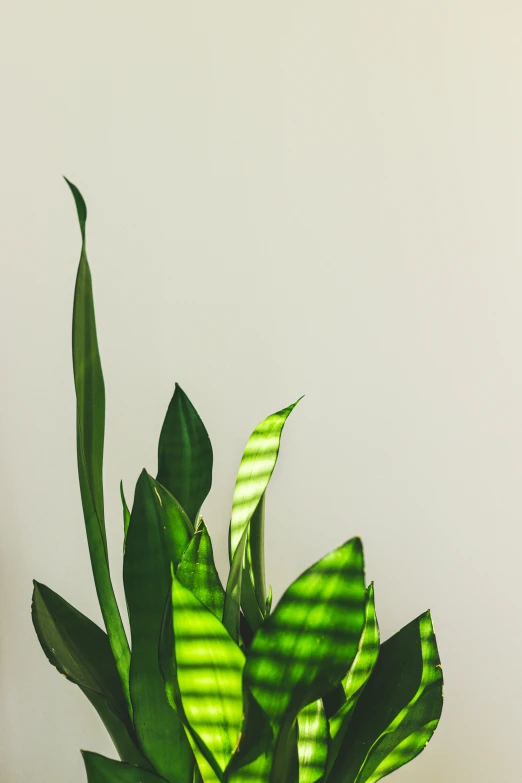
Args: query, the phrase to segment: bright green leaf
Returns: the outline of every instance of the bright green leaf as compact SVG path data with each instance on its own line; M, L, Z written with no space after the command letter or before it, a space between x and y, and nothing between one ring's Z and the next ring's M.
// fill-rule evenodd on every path
M201 518L197 527L184 553L176 571L176 575L179 581L188 589L209 609L221 620L224 607L225 593L214 562L211 540L204 522Z
M172 613L170 619L166 615L167 641L163 640L160 648L161 662L170 701L177 708L185 723L194 744L206 751L206 758L218 778L226 767L238 742L243 717L242 700L242 676L245 660L243 653L213 613L174 577L172 583ZM207 783L206 771L200 767L203 778Z
M180 386L176 384L174 394L169 405L160 435L158 451L158 474L157 479L174 496L186 513L191 522L195 526L201 507L211 487L213 458L212 447L206 430L196 410Z
M92 752L82 751L83 758L87 774L87 779L88 783L161 783L164 779L153 773L137 766L132 765L113 760Z
M325 771L328 752L328 723L324 712L323 701L319 699L305 707L298 713L298 747L299 769L299 783L316 783L321 777Z
M143 470L137 483L127 539L124 561L124 584L129 613L132 643L130 683L136 733L145 754L159 774L173 783L190 783L192 774L192 758L181 721L167 700L158 660L158 647L163 614L170 587L170 562L177 563L190 540L192 528L183 510L170 493Z
M78 189L66 179L75 200L82 237L82 247L76 282L74 298L72 339L73 347L73 366L77 405L77 453L80 488L91 562L97 594L111 647L130 712L129 683L130 652L110 577L105 526L102 475L105 419L105 389L97 340L91 275L86 253L86 238L85 234L87 211L85 203Z

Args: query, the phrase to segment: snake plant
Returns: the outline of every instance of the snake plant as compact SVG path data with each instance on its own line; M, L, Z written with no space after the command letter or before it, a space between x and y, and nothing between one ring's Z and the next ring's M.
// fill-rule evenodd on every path
M254 429L243 453L233 496L229 534L230 571L224 585L216 569L210 536L200 512L211 486L213 457L207 430L188 397L177 384L159 436L157 476L142 470L130 509L121 486L124 552L123 576L131 639L127 638L109 571L102 478L105 408L104 384L97 341L91 278L85 247L86 205L77 187L68 182L76 203L82 239L73 310L73 363L77 405L77 454L80 489L95 586L105 627L104 631L48 587L35 581L31 614L38 638L49 661L84 692L105 724L121 760L113 760L92 752L82 753L89 783L374 783L420 754L433 734L442 710L442 673L429 611L422 614L385 642L380 643L373 584L365 585L362 541L353 537L315 563L291 584L273 610L264 572L264 497L278 456L283 428L296 403L269 416Z

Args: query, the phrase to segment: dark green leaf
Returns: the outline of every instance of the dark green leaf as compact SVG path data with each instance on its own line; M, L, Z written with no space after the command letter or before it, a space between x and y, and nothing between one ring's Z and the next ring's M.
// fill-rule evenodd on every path
M380 646L379 659L357 703L338 757L327 779L328 783L374 783L404 764L420 753L436 727L442 708L442 672L430 615L427 611Z
M122 481L120 481L120 494L122 505L123 514L124 530L124 546L123 548L125 552L126 540L129 526L130 522L130 511L126 502L123 487Z
M137 766L132 765L113 760L92 752L82 751L83 758L87 774L87 779L88 783L160 783L164 779L153 773Z
M211 488L213 456L211 444L206 430L196 410L183 390L176 384L175 391L168 408L159 439L157 480L168 489L185 511L191 522L195 526L202 504Z
M163 613L170 587L170 563L177 564L190 540L192 528L183 510L170 493L143 470L137 483L127 539L124 561L124 582L129 614L132 643L130 683L135 729L143 751L157 772L169 781L190 783L192 775L192 757L181 721L167 700L158 660L158 647Z
M234 640L239 643L240 635L240 608L242 585L242 578L244 570L243 565L248 533L248 524L243 533L239 545L235 550L231 565L227 582L223 616L223 624Z
M211 541L209 534L203 519L201 519L183 555L176 572L177 579L188 589L209 609L221 620L223 614L225 594L223 587L215 566Z
M170 619L166 619L168 643L163 640L160 648L161 664L170 701L177 709L189 732L203 779L208 780L208 772L212 767L216 778L220 779L237 745L243 717L242 700L242 674L245 661L244 654L232 639L216 616L173 576L172 587L172 613ZM201 768L202 756L209 764Z
M82 247L75 288L72 333L74 378L77 402L77 453L80 488L90 555L96 589L111 647L130 712L129 685L130 651L110 578L104 515L102 472L105 419L105 391L97 340L91 276L86 254L85 233L87 212L85 203L78 189L66 179L75 200L82 237Z
M69 680L78 685L96 709L107 728L122 758L133 763L146 763L136 745L124 695L107 636L99 627L48 587L35 581L32 606L32 619L39 641L50 663Z

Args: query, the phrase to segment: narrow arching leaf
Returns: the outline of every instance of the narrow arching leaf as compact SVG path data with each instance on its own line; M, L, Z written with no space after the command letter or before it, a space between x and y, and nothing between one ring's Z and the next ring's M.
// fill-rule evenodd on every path
M86 770L88 783L161 783L164 779L150 771L133 765L113 760L92 752L82 751L83 758Z
M238 643L240 639L240 611L242 584L242 579L244 570L243 565L247 540L248 530L248 524L235 551L232 560L227 582L223 616L223 624L233 639Z
M132 644L132 654L130 674L130 688L136 733L143 751L157 772L172 783L190 783L192 774L192 757L180 719L168 702L158 661L158 647L165 604L169 593L171 563L177 564L190 540L192 528L184 512L170 493L143 470L137 483L127 539L124 561L124 583L129 615Z
M170 637L173 649L163 641L160 648L161 664L170 701L178 709L193 740L205 748L209 765L214 768L217 778L224 771L238 742L243 717L242 700L242 676L245 660L244 655L215 615L200 602L192 593L173 576L172 587L172 614L170 620ZM204 780L205 772L200 768Z
M352 665L343 680L341 685L344 698L343 703L329 720L329 728L331 739L331 743L328 760L328 767L330 771L338 754L350 722L353 711L362 692L371 675L378 658L380 637L375 608L373 582L367 588L364 628L360 638L358 650Z
M124 545L123 549L125 552L126 541L130 519L131 514L126 501L123 488L123 483L124 482L120 481L120 494L122 505L123 516L124 530Z
M223 613L225 593L214 562L211 540L204 521L200 519L197 528L188 545L177 568L176 575L179 581L188 589L209 609L221 620Z
M332 770L327 779L328 783L374 783L404 764L420 753L437 725L442 709L442 672L430 615L427 611L381 645L378 659L372 674L359 698L340 751Z
M130 654L128 644L110 577L105 526L102 476L105 416L105 390L97 339L91 275L86 253L86 227L87 209L79 190L66 179L75 200L82 237L82 247L75 288L73 314L72 337L74 379L77 403L77 453L80 488L91 563L99 602L110 643L129 709L131 711L129 695L129 676Z
M319 698L342 678L354 659L364 622L365 594L363 556L360 539L356 538L349 541L320 560L300 576L286 591L273 612L258 630L251 645L245 670L245 682L271 721L276 724L291 715L295 717L306 705Z
M40 643L49 661L64 676L79 687L94 706L108 730L121 757L127 761L135 763L146 763L137 746L127 709L126 702L107 636L99 627L48 587L35 581L34 585L32 607L32 619Z
M248 536L247 549L248 569L251 576L252 585L254 589L257 605L263 610L265 609L267 597L265 575L264 532L265 506L265 493L263 493L251 518ZM260 612L264 616L264 611Z
M321 778L325 771L328 752L328 724L325 714L322 700L319 699L305 707L298 713L298 747L299 769L299 783L315 783Z
M201 507L211 487L213 458L212 447L206 430L196 410L180 386L176 384L174 394L169 405L160 435L158 451L158 481L169 490L185 511L192 524L195 526Z

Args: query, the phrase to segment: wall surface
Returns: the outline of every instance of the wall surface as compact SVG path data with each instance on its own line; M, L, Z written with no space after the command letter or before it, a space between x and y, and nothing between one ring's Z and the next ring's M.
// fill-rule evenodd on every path
M118 586L122 538L118 486L121 477L129 495L143 465L154 472L157 436L175 381L180 382L202 415L215 446L215 482L204 511L224 574L227 527L235 473L246 437L260 419L306 393L285 429L281 456L268 497L267 570L277 596L307 565L354 534L362 535L384 637L431 607L445 671L445 709L439 730L424 755L393 777L405 783L519 782L522 699L521 649L522 377L522 4L516 0L327 0L79 2L4 0L0 14L1 175L0 180L0 314L2 339L0 605L0 776L2 783L71 783L85 780L79 747L114 754L103 728L82 694L52 669L41 652L30 621L31 579L38 578L99 621L83 527L75 461L75 409L70 350L71 307L80 240L72 199L60 175L77 182L89 203L88 240L107 393L105 477L110 550Z

